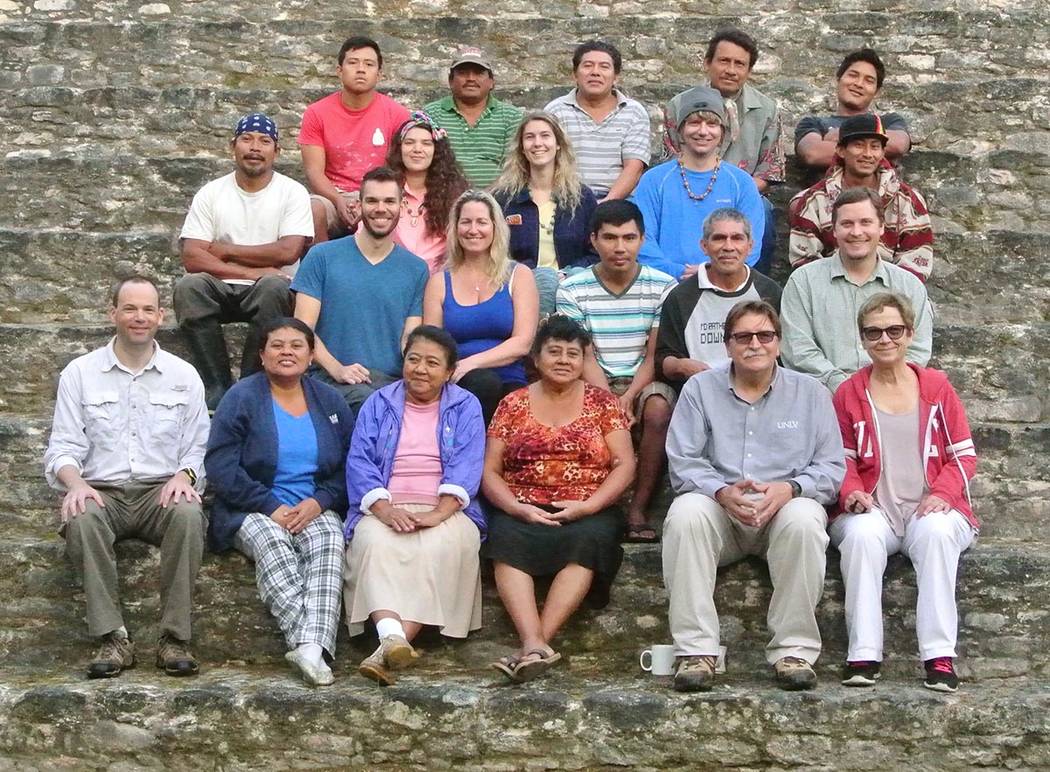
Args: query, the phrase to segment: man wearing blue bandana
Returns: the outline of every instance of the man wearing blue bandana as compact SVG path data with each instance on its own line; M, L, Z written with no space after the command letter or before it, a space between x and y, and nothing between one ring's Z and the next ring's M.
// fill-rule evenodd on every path
M213 411L232 381L222 323L237 321L251 323L241 362L242 377L260 368L256 331L260 325L273 318L291 315L290 281L314 232L309 195L304 186L272 169L280 151L278 130L273 120L261 113L251 113L238 120L230 145L236 170L205 185L194 197L180 236L182 261L187 273L175 284L174 307L179 326L205 387L207 407Z

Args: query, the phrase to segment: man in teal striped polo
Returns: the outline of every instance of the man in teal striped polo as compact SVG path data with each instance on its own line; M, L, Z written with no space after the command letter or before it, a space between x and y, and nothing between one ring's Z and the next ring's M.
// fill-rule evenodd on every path
M634 203L616 199L600 203L591 218L591 241L601 262L564 280L557 292L557 311L573 319L589 331L594 342L585 355L583 377L586 382L617 394L631 424L640 424L637 478L633 497L627 512L627 542L655 542L657 533L647 519L646 509L662 473L666 433L676 396L673 388L655 379L655 350L663 303L675 285L675 279L651 267L639 265L637 258L644 236L644 218Z
M483 188L490 186L500 172L509 145L521 121L522 110L491 95L495 82L491 65L487 57L477 48L463 48L451 64L448 78L451 94L426 105L424 109L438 126L445 129L457 159L474 187Z

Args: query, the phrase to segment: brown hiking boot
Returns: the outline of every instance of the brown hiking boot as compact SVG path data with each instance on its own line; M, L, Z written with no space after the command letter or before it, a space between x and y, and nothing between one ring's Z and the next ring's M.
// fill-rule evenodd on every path
M177 677L197 675L199 669L198 664L188 647L188 643L175 638L168 633L164 633L159 640L156 662L156 666L164 670L166 674Z
M815 688L817 682L817 677L811 666L806 660L791 656L787 656L778 660L774 665L777 683L785 690L803 690Z
M715 677L717 657L713 655L700 655L696 656L683 656L679 658L673 681L673 687L676 691L685 692L708 691L712 688Z
M135 667L134 644L129 638L120 636L114 631L100 638L100 646L94 658L88 666L87 675L89 679L114 677L119 675L123 670Z

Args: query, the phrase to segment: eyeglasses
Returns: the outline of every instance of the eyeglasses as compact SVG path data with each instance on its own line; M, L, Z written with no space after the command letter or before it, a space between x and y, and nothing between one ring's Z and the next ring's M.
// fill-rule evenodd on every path
M900 339L909 328L905 325L893 325L883 328L872 326L862 328L861 333L865 340L871 342L875 342L881 339L884 333L893 341Z
M766 330L761 331L734 333L729 335L729 338L740 345L749 345L751 341L752 337L756 337L761 344L767 344L772 342L777 336L776 331Z

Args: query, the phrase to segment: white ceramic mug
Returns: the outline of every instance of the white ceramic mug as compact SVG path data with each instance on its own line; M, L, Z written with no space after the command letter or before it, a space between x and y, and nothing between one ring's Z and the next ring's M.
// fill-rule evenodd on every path
M639 663L642 670L657 676L669 676L674 674L675 657L673 645L654 645L640 653Z

